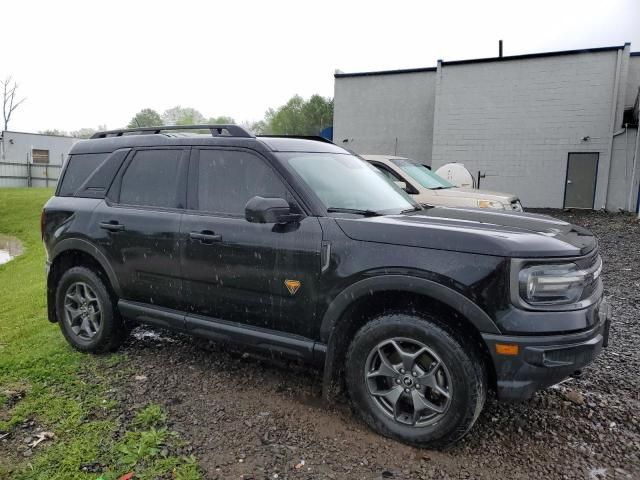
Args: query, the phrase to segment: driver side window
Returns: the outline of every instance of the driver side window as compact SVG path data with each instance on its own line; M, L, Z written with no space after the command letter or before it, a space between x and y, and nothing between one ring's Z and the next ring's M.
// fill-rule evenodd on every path
M249 199L255 196L284 198L290 201L290 197L284 183L273 170L264 160L248 152L231 150L212 150L204 149L199 151L199 157L197 163L198 172L197 185L197 210L232 216L244 216L245 206Z

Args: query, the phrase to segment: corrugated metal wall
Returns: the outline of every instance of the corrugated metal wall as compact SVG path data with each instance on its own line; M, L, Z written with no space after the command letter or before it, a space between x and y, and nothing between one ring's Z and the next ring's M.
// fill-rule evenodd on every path
M37 187L54 187L57 183L61 168L71 147L79 140L75 138L6 131L2 135L2 140L0 144L0 187L24 187L28 186ZM48 151L49 163L33 163L33 150ZM36 156L36 160L45 158L40 151L41 157Z

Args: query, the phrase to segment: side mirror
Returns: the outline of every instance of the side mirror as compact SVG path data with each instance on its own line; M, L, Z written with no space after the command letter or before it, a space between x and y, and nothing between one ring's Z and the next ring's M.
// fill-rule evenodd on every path
M407 191L407 186L406 182L402 181L394 181L395 184L401 189L405 191Z
M245 207L245 216L246 220L252 223L274 223L279 224L297 222L303 217L297 214L292 214L289 204L284 198L268 198L256 196L248 201Z

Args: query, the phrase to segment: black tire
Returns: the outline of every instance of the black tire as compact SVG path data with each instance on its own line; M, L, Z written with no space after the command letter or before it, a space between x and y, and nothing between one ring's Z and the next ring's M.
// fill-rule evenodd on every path
M346 355L346 382L351 401L357 413L371 429L383 435L417 447L444 448L460 440L471 428L477 419L485 403L487 388L487 376L481 357L473 343L456 332L447 328L436 316L428 314L385 313L366 324L355 335ZM394 362L394 351L400 352L396 358L401 360L410 349L411 345L415 345L414 355L420 353L419 362L429 365L421 370L417 362L411 372L396 376L403 364ZM425 387L429 376L439 384L432 387ZM417 384L418 379L411 377L417 370L419 378L423 378L423 385ZM443 411L438 413L424 404L436 406ZM393 366L393 375L388 375L389 371L383 365ZM378 367L371 370L371 363L376 361ZM411 408L418 403L421 408L414 408L412 417ZM392 392L397 392L398 386L402 392L398 394ZM423 399L430 402L421 403Z
M130 330L125 325L114 306L114 301L105 283L96 273L85 267L78 266L71 268L64 273L59 281L55 296L56 302L56 312L59 325L63 334L70 345L77 350L84 352L100 353L117 350L126 339ZM69 293L70 289L78 288L77 285L84 285L81 290L92 293L86 296L91 297L90 304L91 312L99 311L99 328L92 328L91 336L85 331L75 332L65 305L65 301L72 297ZM75 308L78 302L72 299L70 306Z

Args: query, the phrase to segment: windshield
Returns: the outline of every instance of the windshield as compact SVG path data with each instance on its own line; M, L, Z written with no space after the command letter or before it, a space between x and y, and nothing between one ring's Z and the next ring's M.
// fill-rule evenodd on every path
M454 185L431 171L423 165L413 163L406 160L398 159L392 159L391 161L425 188L432 189L441 189L454 187Z
M370 213L392 214L414 209L416 205L404 192L385 178L377 169L366 162L352 155L329 153L279 153L279 155L301 178L310 188L328 210L335 209L366 211Z

